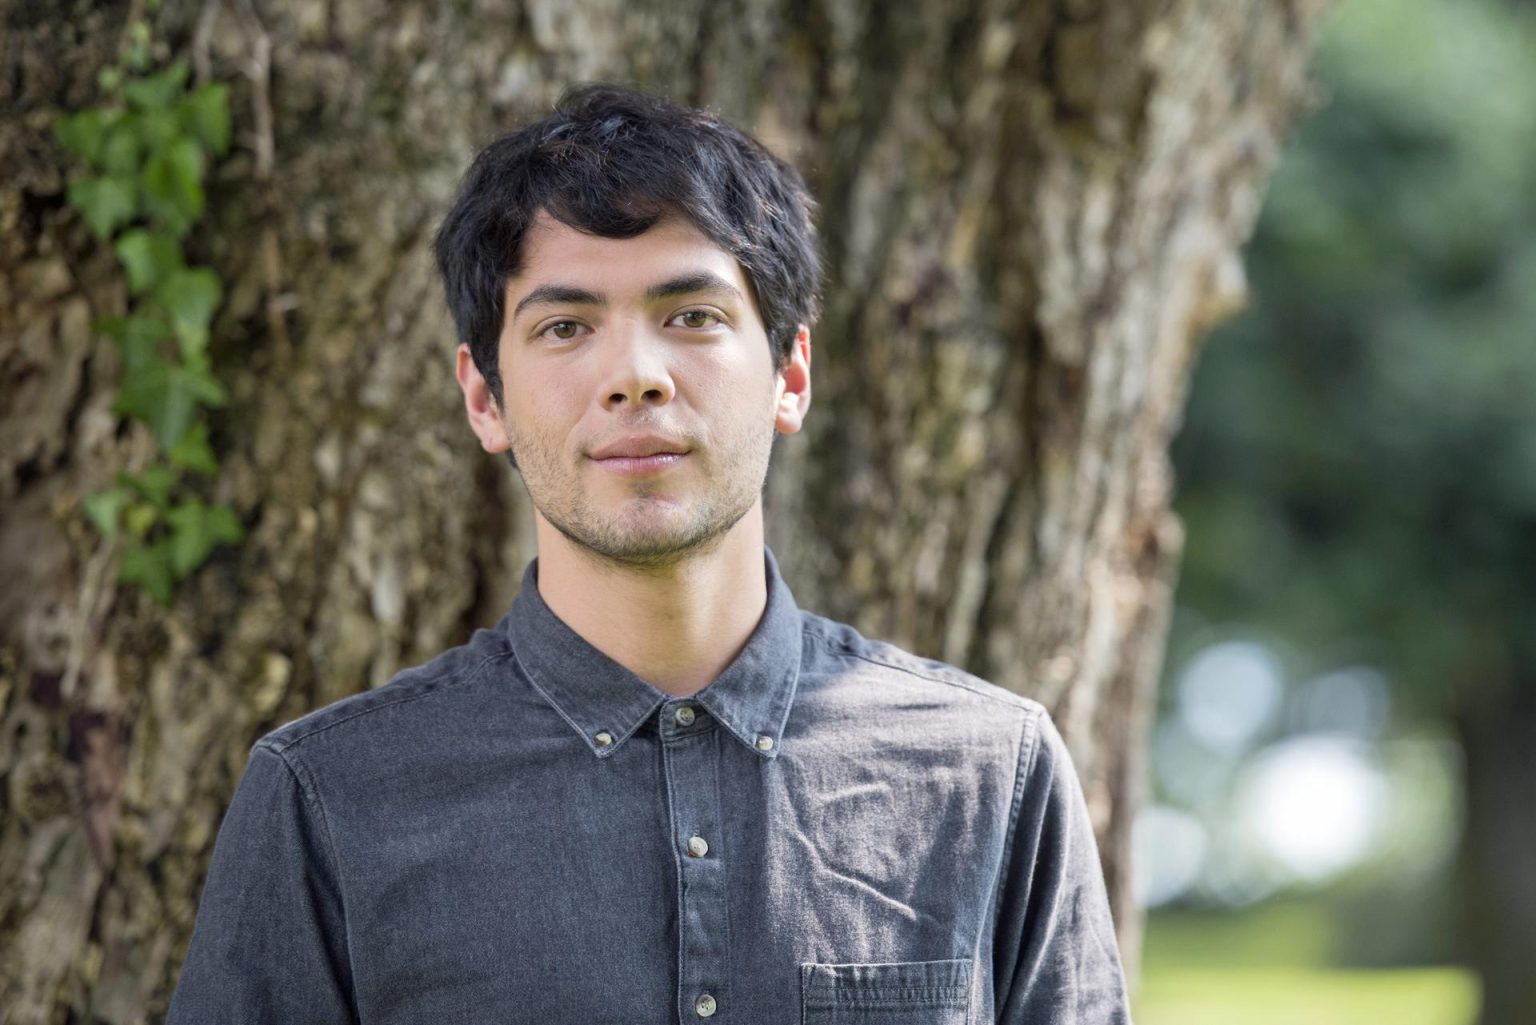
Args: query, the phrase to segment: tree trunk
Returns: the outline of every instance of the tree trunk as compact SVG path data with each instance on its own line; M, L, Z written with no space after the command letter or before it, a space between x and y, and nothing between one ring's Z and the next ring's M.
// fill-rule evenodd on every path
M148 455L147 437L112 416L116 349L92 336L91 317L124 308L114 263L63 202L68 160L47 135L54 114L87 106L136 3L0 3L0 392L0 574L0 800L0 1003L13 1023L158 1021L179 970L212 840L251 743L264 730L426 659L500 617L533 550L530 511L517 480L473 442L451 374L453 338L430 260L429 239L473 150L583 78L622 80L724 112L803 167L822 204L828 263L826 315L815 335L815 398L806 433L781 443L768 493L769 538L802 605L1041 699L1058 715L1088 789L1128 963L1135 965L1140 920L1129 894L1128 842L1181 532L1169 511L1168 446L1200 337L1242 298L1239 260L1279 139L1305 103L1304 56L1322 4L1316 0L945 0L888 8L871 0L548 0L471 4L354 0L168 2L155 16L155 39L234 88L237 146L212 183L197 255L229 283L213 335L216 369L233 397L213 428L224 471L211 496L235 505L249 534L182 584L169 612L114 580L118 552L84 525L79 499Z
M1527 869L1536 850L1536 686L1512 680L1495 672L1473 678L1458 689L1454 717L1465 756L1466 817L1461 854L1462 882L1466 896L1461 934L1466 938L1469 957L1483 983L1481 1021L1484 1025L1536 1021L1536 972L1532 972L1532 951L1536 949L1536 874Z

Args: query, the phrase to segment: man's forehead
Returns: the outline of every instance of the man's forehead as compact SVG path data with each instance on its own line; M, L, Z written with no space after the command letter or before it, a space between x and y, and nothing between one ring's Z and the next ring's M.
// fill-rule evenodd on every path
M681 271L713 272L744 293L750 293L750 279L737 259L702 233L690 220L678 213L664 213L647 231L629 238L615 238L587 232L565 223L541 208L523 235L517 270L507 281L508 297L556 280L585 285L585 278L601 278L610 286L642 290L659 280L675 278Z

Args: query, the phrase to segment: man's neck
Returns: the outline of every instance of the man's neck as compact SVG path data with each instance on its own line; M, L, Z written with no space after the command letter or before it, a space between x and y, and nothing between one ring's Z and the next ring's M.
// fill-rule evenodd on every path
M550 610L595 648L662 691L675 696L690 696L707 686L735 659L760 621L767 599L760 506L737 523L716 548L664 569L634 570L594 558L538 517L538 589L541 597Z

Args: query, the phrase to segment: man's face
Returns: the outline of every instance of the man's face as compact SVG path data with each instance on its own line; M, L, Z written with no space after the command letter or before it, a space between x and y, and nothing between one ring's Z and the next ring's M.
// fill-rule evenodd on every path
M775 431L797 432L809 400L809 337L802 327L789 369L776 374L765 330L741 265L680 216L665 217L650 230L631 239L609 239L580 232L541 212L523 239L521 270L507 285L499 354L504 393L501 415L473 392L485 387L462 345L458 368L472 424L488 452L511 448L538 514L574 544L606 560L633 566L663 566L708 549L759 504Z

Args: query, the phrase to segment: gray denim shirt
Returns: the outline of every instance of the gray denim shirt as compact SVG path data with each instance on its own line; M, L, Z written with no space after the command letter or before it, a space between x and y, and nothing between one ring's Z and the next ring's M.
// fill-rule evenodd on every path
M497 624L379 688L341 700L270 732L256 743L221 828L168 1021L174 1025L674 1023L1103 1025L1129 1022L1125 984L1085 800L1061 738L1041 705L943 663L920 658L797 607L767 548L768 603L739 657L707 687L687 699L669 696L598 652L540 600L534 559L511 611Z

